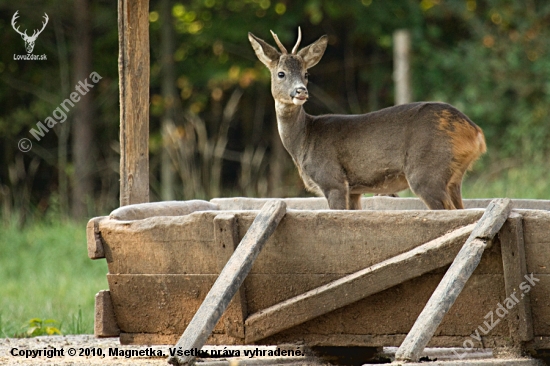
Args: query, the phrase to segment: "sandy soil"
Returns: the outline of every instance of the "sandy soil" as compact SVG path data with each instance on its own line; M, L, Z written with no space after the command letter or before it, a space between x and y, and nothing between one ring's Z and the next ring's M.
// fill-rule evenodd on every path
M98 339L91 335L71 335L67 336L49 336L18 339L14 338L0 339L0 365L121 365L167 365L166 357L139 357L139 356L128 358L117 356L109 356L109 349L117 348L120 350L144 350L150 347L138 346L121 346L119 342L118 338L108 338ZM43 355L33 358L31 354L27 359L24 352L28 351L51 350L63 350L63 356L56 356L49 358ZM151 349L156 351L159 350L168 356L168 346L152 346ZM90 349L89 354L95 350L96 354L102 352L104 356L85 356L86 349ZM68 353L74 350L77 354L71 357ZM12 353L18 355L13 357Z
M118 338L107 338L99 339L91 335L69 335L67 336L48 336L22 339L14 338L0 339L0 365L79 365L123 366L134 365L168 365L167 358L170 354L168 346L121 346ZM282 360L286 365L320 365L318 363L304 359L287 358ZM200 360L212 365L230 365L226 360L209 358ZM136 352L142 351L143 356L136 355L126 358L123 354L132 350ZM210 349L220 349L220 347L206 346L202 348L210 352ZM268 357L259 357L254 360L269 361ZM114 349L118 349L118 356L113 354ZM56 357L51 354L54 350L58 351ZM253 350L256 346L244 346ZM45 352L49 352L52 357L48 358ZM262 347L269 350L274 347ZM40 350L43 355L36 355ZM77 352L73 356L68 353ZM271 364L280 364L283 362L276 362ZM241 354L243 347L239 347ZM97 356L92 356L94 351ZM61 349L63 355L60 357ZM99 357L98 353L103 353ZM158 355L159 351L162 355Z

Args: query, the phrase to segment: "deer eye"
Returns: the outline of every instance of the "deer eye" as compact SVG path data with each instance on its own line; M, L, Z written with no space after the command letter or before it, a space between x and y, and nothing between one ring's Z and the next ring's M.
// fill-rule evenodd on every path
M307 81L309 77L309 73L306 72L304 76Z
M279 72L277 75L279 76L277 77L281 79L285 77L285 73L284 72Z

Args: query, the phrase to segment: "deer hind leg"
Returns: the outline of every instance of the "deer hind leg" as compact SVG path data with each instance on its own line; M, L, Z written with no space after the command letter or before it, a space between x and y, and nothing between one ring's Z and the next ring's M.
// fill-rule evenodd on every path
M455 162L452 166L453 173L451 177L447 186L447 190L450 196L453 203L457 209L464 209L461 192L461 187L463 178L465 173L471 164L474 159L473 157L469 157L469 159L467 159L460 164Z
M418 180L412 179L409 180L409 185L414 194L418 196L427 206L429 209L436 210L448 209L449 210L457 208L454 203L451 195L447 188L448 184L444 181L433 179L434 175L428 173Z
M451 198L451 200L456 208L457 209L464 209L463 203L461 195L461 183L460 181L458 182L450 182L448 186L448 191Z

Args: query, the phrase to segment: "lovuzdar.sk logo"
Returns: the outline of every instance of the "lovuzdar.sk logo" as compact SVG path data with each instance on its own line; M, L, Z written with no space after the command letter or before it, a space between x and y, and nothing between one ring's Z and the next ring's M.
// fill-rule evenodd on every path
M30 37L28 34L26 29L23 33L19 29L20 26L16 26L16 22L19 15L17 10L12 17L11 24L14 30L21 36L24 41L26 52L27 50L27 55L14 55L14 60L46 60L46 55L36 55L32 54L35 44L37 38L42 32L45 28L47 24L49 19L47 14L45 12L43 17L45 20L42 24L42 28L39 30L35 29Z

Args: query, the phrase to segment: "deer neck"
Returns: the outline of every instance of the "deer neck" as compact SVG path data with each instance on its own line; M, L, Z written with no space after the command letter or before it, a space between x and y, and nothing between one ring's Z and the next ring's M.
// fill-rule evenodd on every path
M295 160L303 148L305 140L308 115L305 112L303 106L279 102L280 101L275 101L278 129L283 145Z

